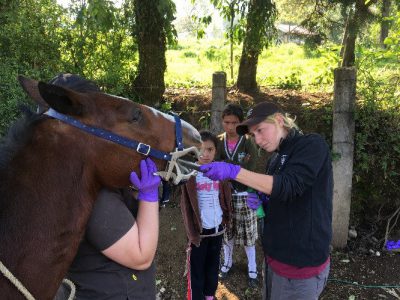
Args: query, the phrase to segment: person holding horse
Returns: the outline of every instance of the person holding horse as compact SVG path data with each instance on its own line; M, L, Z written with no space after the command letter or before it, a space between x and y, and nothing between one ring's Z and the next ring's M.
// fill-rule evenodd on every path
M220 262L220 256L222 241L224 230L231 220L232 210L230 185L228 181L214 181L209 179L200 172L195 177L191 177L182 187L181 200L180 205L182 212L185 227L188 238L188 253L186 267L188 271L187 278L188 285L187 294L187 299L194 300L213 300L218 284L218 273ZM208 131L200 131L202 141L201 152L198 162L201 165L214 161L218 141L215 135Z
M330 267L329 247L332 235L332 210L333 178L331 158L329 147L322 137L316 134L303 135L293 120L272 102L262 102L253 107L249 112L246 120L235 128L240 135L250 133L261 148L273 154L268 161L265 174L252 172L238 165L224 162L214 162L200 167L205 176L213 180L223 180L230 179L249 186L259 192L248 197L247 204L252 209L257 209L260 205L264 205L265 212L263 236L263 248L268 268L264 283L267 287L267 299L294 299L305 300L318 299L326 284Z
M228 275L233 265L233 255L234 245L244 246L248 262L248 286L255 287L258 282L257 277L256 254L255 244L258 236L257 227L257 216L256 212L246 206L246 201L248 194L248 187L238 182L231 181L231 190L233 210L233 217L232 222L224 234L224 242L223 247L224 251L224 262L219 275L221 279L225 279ZM256 146L250 137L246 135L241 135L236 132L236 126L243 120L244 116L242 108L238 104L229 103L225 107L222 113L222 125L225 133L218 135L218 149L215 161L221 160L238 165L250 170L255 170L256 164L257 150Z
M137 193L138 202L134 197L132 188L123 188L119 189L103 188L100 192L95 203L89 220L86 227L86 231L75 258L70 268L67 276L76 286L76 299L144 299L155 299L156 295L154 258L157 246L159 229L158 187L161 179L156 175L157 169L153 161L148 158L140 162L141 178L133 171L130 176L130 180ZM49 82L80 92L100 91L96 84L73 74L61 74ZM62 299L65 291L61 288L56 299Z

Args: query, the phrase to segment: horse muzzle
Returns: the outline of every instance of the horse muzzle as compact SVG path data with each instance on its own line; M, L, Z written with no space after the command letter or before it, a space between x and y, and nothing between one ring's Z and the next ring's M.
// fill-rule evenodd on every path
M176 185L183 183L193 176L197 176L196 175L199 170L200 172L199 165L193 162L193 160L197 160L200 154L199 150L194 146L182 150L178 150L170 153L171 159L167 163L166 170L155 173L160 176L163 180L171 182Z

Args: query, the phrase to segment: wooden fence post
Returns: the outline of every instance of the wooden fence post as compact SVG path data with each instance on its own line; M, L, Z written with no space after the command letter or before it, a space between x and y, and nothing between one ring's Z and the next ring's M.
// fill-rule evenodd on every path
M226 100L227 91L226 90L226 73L221 71L213 73L212 80L212 94L211 115L211 119L210 130L215 134L219 134L223 131L221 119L222 119L222 111L224 107Z
M344 248L347 243L350 214L353 169L354 139L355 124L354 117L354 111L356 92L356 68L342 67L334 70L334 92L333 115L333 135L332 142L333 164L334 189L333 198L333 236L332 245L336 248Z

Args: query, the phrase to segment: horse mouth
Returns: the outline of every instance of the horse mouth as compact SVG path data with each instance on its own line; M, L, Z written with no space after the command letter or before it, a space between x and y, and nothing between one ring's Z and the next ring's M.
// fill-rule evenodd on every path
M191 177L196 175L199 170L199 166L196 162L200 154L200 153L197 147L193 146L182 150L177 150L171 153L172 158L167 164L165 171L156 172L158 175L162 177L163 180L168 181L176 185L180 184L186 181Z

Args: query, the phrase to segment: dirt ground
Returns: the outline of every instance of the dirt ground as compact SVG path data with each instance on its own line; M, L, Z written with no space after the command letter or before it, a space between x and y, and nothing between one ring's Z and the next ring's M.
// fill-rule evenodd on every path
M400 254L381 253L381 256L371 255L362 255L355 252L349 254L349 251L341 252L334 251L331 257L332 261L330 279L323 294L320 299L326 300L379 299L400 299L400 288L394 289L386 289L370 286L391 285L400 285ZM160 237L156 260L157 270L157 288L161 299L171 300L178 299L185 299L186 293L186 279L183 275L186 256L187 241L178 201L173 199L160 212ZM229 277L223 282L219 282L218 290L216 295L218 300L261 299L261 293L262 285L255 289L247 288L247 262L244 250L239 247L235 247L234 254L234 267ZM262 250L258 242L256 251L258 270L260 275L262 263ZM369 287L362 287L358 285L364 285Z
M331 256L331 270L328 283L320 299L328 300L381 299L400 299L400 288L382 288L382 286L400 286L400 253L391 253L383 251L374 245L364 243L363 233L356 240L349 242L349 246L343 251L332 251ZM186 280L183 276L186 256L187 239L183 226L178 197L178 189L174 189L170 202L160 212L160 237L156 259L157 269L157 286L159 293L159 299L185 299L186 293ZM332 95L321 93L312 94L293 91L274 90L262 89L260 93L254 96L239 93L234 90L228 91L228 101L239 103L246 108L255 103L265 100L275 101L282 105L285 110L298 117L297 122L303 129L311 129L316 128L328 138L331 130L327 121L318 117L318 112L330 105ZM172 109L181 113L181 117L190 122L199 129L203 127L202 119L210 109L211 93L210 89L167 89L165 98L172 103ZM217 293L217 299L261 299L261 293L262 285L255 289L249 289L247 285L247 261L243 248L236 247L234 253L234 266L229 277L223 282L219 282ZM258 270L260 275L263 257L261 246L258 241L256 250ZM262 169L265 161L265 156L259 164ZM312 113L307 112L308 107L313 107Z

